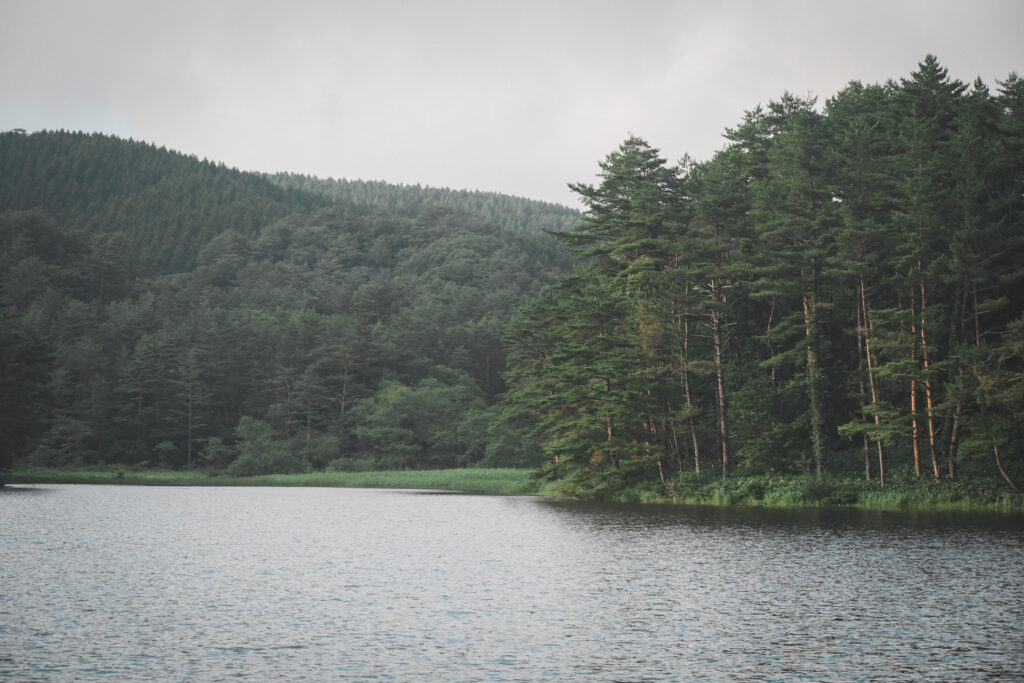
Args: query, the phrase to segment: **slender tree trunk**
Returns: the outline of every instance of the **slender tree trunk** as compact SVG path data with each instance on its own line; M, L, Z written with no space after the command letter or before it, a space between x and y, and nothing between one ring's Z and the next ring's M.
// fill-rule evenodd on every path
M346 413L348 393L347 392L347 379L342 384L341 392L334 392L334 394L337 398L339 405L339 419L343 426ZM347 365L345 371L345 375L347 378Z
M712 312L712 324L715 368L716 368L716 393L721 451L722 473L723 478L729 478L729 452L727 420L727 410L724 377L723 360L723 343L721 313L716 307Z
M684 307L682 322L683 333L682 338L682 353L680 367L680 372L682 376L687 413L688 425L692 442L695 468L695 473L699 478L700 472L700 450L693 415L693 407L691 389L689 379L689 357L688 353L689 339L689 316L688 307ZM689 296L689 283L685 288L685 295Z
M673 447L677 457L677 462L680 474L684 473L683 464L683 456L681 444L679 439L677 427L673 419L669 424L671 432Z
M765 343L767 347L770 359L774 359L775 355L773 343L771 341L771 329L773 322L776 305L776 300L773 296L766 327L765 338ZM770 381L773 391L777 391L777 386L778 382L776 365L773 362L770 368Z
M875 378L872 372L873 366L870 343L873 326L871 322L869 310L867 303L865 280L861 274L860 281L861 304L865 323L865 355L867 363L869 384L873 408L877 409L874 415L874 420L876 427L880 426L881 421L877 411L878 399ZM885 474L884 451L882 442L879 438L876 442L879 466L879 476L880 486L884 488L885 484Z
M926 308L926 292L924 283L922 278L920 285L921 303L920 333L922 357L925 374L924 380L930 453L932 461L934 476L936 481L940 480L936 443L931 381L928 375L930 370L926 337L926 320L925 316Z
M652 445L656 443L660 440L664 446L664 440L659 438L656 420L653 415L648 415L648 431L650 436L644 445L645 453L645 457L652 458ZM666 482L662 457L656 459L660 480L663 486ZM648 395L650 399L650 391Z
M687 408L687 419L693 450L695 470L696 475L700 476L700 450L696 428L692 413L693 409L692 398L689 380L687 371L684 375L684 389Z
M864 379L865 370L864 355L864 337L866 326L863 320L859 298L855 292L854 296L856 313L856 330L858 354L858 397L862 422L867 423L867 415L865 403L866 389ZM865 469L865 481L871 481L870 440L866 431L862 431L863 446Z
M993 450L998 470L1003 477L1015 492L1019 494L1020 490L1004 469L1001 463L998 446L994 440L993 443Z
M805 295L803 299L805 334L807 340L806 355L808 378L809 397L811 405L811 418L812 444L815 461L817 480L822 480L823 472L822 415L819 392L817 338L815 327L816 309L816 303L812 298Z
M912 426L912 447L915 475L918 479L921 475L917 397L918 394L916 378L912 375L910 381L910 407ZM911 367L916 369L918 365L917 352L917 334L914 287L912 282L909 292L910 319L911 331L910 345Z

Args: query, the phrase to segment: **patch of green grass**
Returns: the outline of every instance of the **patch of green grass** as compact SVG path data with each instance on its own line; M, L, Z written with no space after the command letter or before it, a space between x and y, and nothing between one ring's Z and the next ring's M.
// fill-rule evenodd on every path
M439 490L500 495L534 495L576 497L644 503L670 503L724 505L760 505L776 507L809 507L850 506L881 510L983 510L1005 512L1024 512L1024 495L1014 493L997 480L969 478L935 481L906 475L894 475L883 490L878 483L853 476L827 477L821 481L806 475L760 475L723 479L709 475L699 478L690 473L672 479L664 487L640 483L625 486L617 479L588 484L584 491L580 483L569 480L544 480L531 476L531 470L504 468L465 468L461 469L345 472L333 471L298 474L233 477L207 474L201 471L135 470L113 466L72 469L17 467L4 476L9 484L71 483L182 486L296 486Z
M72 470L53 468L23 467L12 470L5 480L10 484L49 483L106 484L185 486L270 486L380 488L444 490L503 495L542 495L543 483L530 478L530 470L506 468L473 468L438 470L361 472L321 472L281 475L267 475L248 477L211 476L199 471L180 471L158 470L133 471L120 468L93 468Z
M466 468L462 469L349 472L325 472L283 475L266 475L248 478L247 481L254 485L285 486L307 486L444 490L506 495L526 495L537 494L540 489L540 483L530 478L530 470L505 468Z
M134 470L122 467L93 466L74 469L30 466L13 468L5 477L5 481L10 484L34 484L57 483L97 484L156 485L224 485L231 479L228 477L212 477L200 471L146 470Z
M764 475L724 479L713 477L698 478L692 474L684 474L669 482L664 491L663 499L668 502L719 505L761 505L777 507L805 507L852 506L871 509L956 510L983 510L1017 512L1024 511L1024 495L1016 494L996 480L965 478L935 481L929 478L893 477L885 488L881 488L877 480L869 482L854 476L827 476L820 481L808 475ZM631 501L639 498L636 490L629 493Z

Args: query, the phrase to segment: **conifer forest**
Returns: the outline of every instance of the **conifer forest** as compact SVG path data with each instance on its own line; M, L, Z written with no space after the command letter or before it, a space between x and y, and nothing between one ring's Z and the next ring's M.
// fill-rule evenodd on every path
M682 478L783 474L856 476L882 487L894 475L936 480L991 476L1015 491L1024 479L1024 82L1015 73L992 85L959 82L931 55L909 75L883 84L851 83L822 102L788 93L752 109L725 131L722 149L709 160L667 160L648 141L632 134L597 164L596 180L571 184L584 211L496 194L244 172L135 141L66 131L0 133L0 289L2 366L0 462L70 467L114 462L129 467L200 468L237 475L324 470L419 469L480 465L530 467L578 498L605 498L630 487L663 488Z

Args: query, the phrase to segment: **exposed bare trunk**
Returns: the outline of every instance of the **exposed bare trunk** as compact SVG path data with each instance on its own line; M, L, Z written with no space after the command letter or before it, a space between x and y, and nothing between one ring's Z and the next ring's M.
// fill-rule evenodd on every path
M680 474L684 473L683 464L683 458L681 446L678 435L678 431L674 421L670 421L669 424L673 441L673 445L677 458L677 462Z
M924 380L930 453L932 461L934 477L937 482L940 478L936 444L935 422L933 406L931 381L928 374L930 370L926 334L926 292L923 279L920 284L921 303L920 334L922 359L925 376Z
M859 297L855 292L854 296L857 322L856 327L858 354L858 377L859 399L861 418L863 422L867 422L867 416L865 402L866 389L864 379L865 370L864 355L864 337L866 326L863 319ZM871 481L870 440L865 430L862 434L866 481Z
M819 482L823 476L823 446L821 429L822 419L819 391L817 346L815 329L816 305L813 299L805 295L803 299L803 305L805 328L805 335L807 340L806 355L808 378L809 397L811 405L811 420L812 444L816 467L816 475Z
M689 375L689 358L688 354L689 336L689 323L688 306L683 310L682 326L683 330L682 341L682 353L680 367L680 371L683 380L684 394L686 404L688 425L692 442L695 468L695 472L699 478L700 472L700 450L693 415L693 407ZM684 294L689 295L689 285L687 283Z
M860 288L862 311L865 323L864 339L865 343L865 355L867 363L869 384L873 408L877 408L878 400L875 378L872 372L873 366L870 343L873 326L871 322L869 309L867 304L866 289L863 275L860 275ZM879 476L880 486L884 488L885 484L885 474L884 449L881 440L876 440L879 468ZM875 411L874 420L876 427L880 426L881 419Z
M993 443L993 450L998 470L1003 477L1015 492L1019 494L1020 490L1004 469L1001 463L998 446L994 440Z
M916 377L912 376L910 380L910 408L912 427L912 447L915 475L918 479L921 475L917 397L918 393ZM917 352L917 334L914 286L910 286L910 314L911 336L910 346L911 366L915 369L918 365Z
M727 410L724 379L723 356L723 343L721 313L715 308L712 312L712 321L714 356L716 372L716 398L721 449L722 474L723 478L729 478L729 456L727 418Z
M774 350L774 346L771 341L771 328L773 323L776 304L775 298L773 296L765 333L765 343L767 347L770 358L774 359L775 355ZM773 390L777 390L777 366L773 363L770 369L770 380Z

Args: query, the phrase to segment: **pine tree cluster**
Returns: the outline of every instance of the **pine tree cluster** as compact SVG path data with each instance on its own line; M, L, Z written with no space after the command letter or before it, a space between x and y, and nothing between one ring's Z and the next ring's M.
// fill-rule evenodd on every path
M528 426L547 454L546 474L580 497L598 497L645 482L658 488L680 473L759 474L857 472L882 484L893 469L939 480L964 473L998 473L1014 490L1024 468L1024 82L1012 73L993 95L983 83L961 84L930 55L910 77L880 85L853 83L818 108L814 100L787 95L747 113L712 160L669 165L645 140L632 136L600 164L599 184L573 186L587 207L583 223L561 238L577 255L577 268L524 309L509 333L508 417Z

